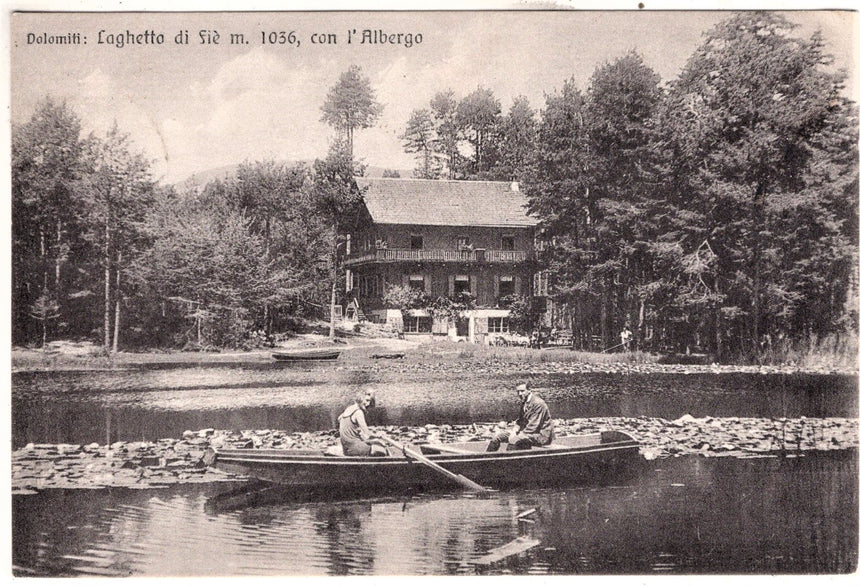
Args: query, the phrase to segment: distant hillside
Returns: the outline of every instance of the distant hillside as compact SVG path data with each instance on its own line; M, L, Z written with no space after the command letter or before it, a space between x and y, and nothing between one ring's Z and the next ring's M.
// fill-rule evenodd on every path
M194 173L189 177L174 184L177 188L181 189L196 186L204 186L210 182L219 179L223 180L235 174L241 163L238 163L209 169ZM367 166L365 176L373 178L382 177L387 168L375 166ZM410 178L412 175L412 171L403 169L394 169L399 173L401 178ZM292 165L297 161L283 161L284 163ZM310 166L314 163L311 161L301 161Z
M223 180L235 174L240 164L233 164L220 167L209 169L195 173L186 179L175 183L176 187L181 188L195 186L203 186L214 180L219 179Z

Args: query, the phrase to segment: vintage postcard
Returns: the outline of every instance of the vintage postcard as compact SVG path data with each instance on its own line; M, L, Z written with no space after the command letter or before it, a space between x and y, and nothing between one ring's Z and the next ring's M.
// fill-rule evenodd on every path
M96 11L9 10L11 573L15 577L59 577L575 575L579 577L693 575L854 575L858 556L858 123L854 61L858 13L848 10L569 10L549 5L474 10Z

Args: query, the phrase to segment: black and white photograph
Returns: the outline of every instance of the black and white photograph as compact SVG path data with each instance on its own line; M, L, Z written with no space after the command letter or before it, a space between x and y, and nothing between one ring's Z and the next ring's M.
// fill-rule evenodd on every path
M491 576L660 579L668 576L851 579L858 566L858 321L860 314L858 119L855 65L858 12L840 5L803 9L660 10L632 2L623 9L583 10L569 2L406 9L186 9L187 1L153 11L121 5L87 10L71 2L55 9L6 6L8 33L10 452L9 578L179 578Z

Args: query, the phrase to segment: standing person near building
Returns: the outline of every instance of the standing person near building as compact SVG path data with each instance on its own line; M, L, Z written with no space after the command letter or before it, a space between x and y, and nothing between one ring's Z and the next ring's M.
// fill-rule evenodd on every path
M518 417L514 423L516 431L504 430L497 433L491 440L487 448L489 452L497 451L502 443L508 443L507 450L528 449L534 446L543 446L551 443L554 435L554 424L552 420L546 402L530 390L528 383L517 385L516 389L520 402L520 408Z
M388 456L388 450L379 439L373 437L367 426L365 415L367 410L375 405L374 389L367 388L356 394L354 403L348 406L338 418L340 440L345 456Z
M632 338L632 333L627 325L625 324L624 328L621 333L621 343L625 352L630 352L630 346Z

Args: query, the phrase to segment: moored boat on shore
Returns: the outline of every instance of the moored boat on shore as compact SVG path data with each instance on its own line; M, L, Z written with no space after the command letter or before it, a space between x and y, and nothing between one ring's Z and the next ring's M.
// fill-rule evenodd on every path
M272 353L272 357L277 361L290 361L313 360L336 360L339 356L342 350L327 348L310 348L306 349L301 349L278 351Z

